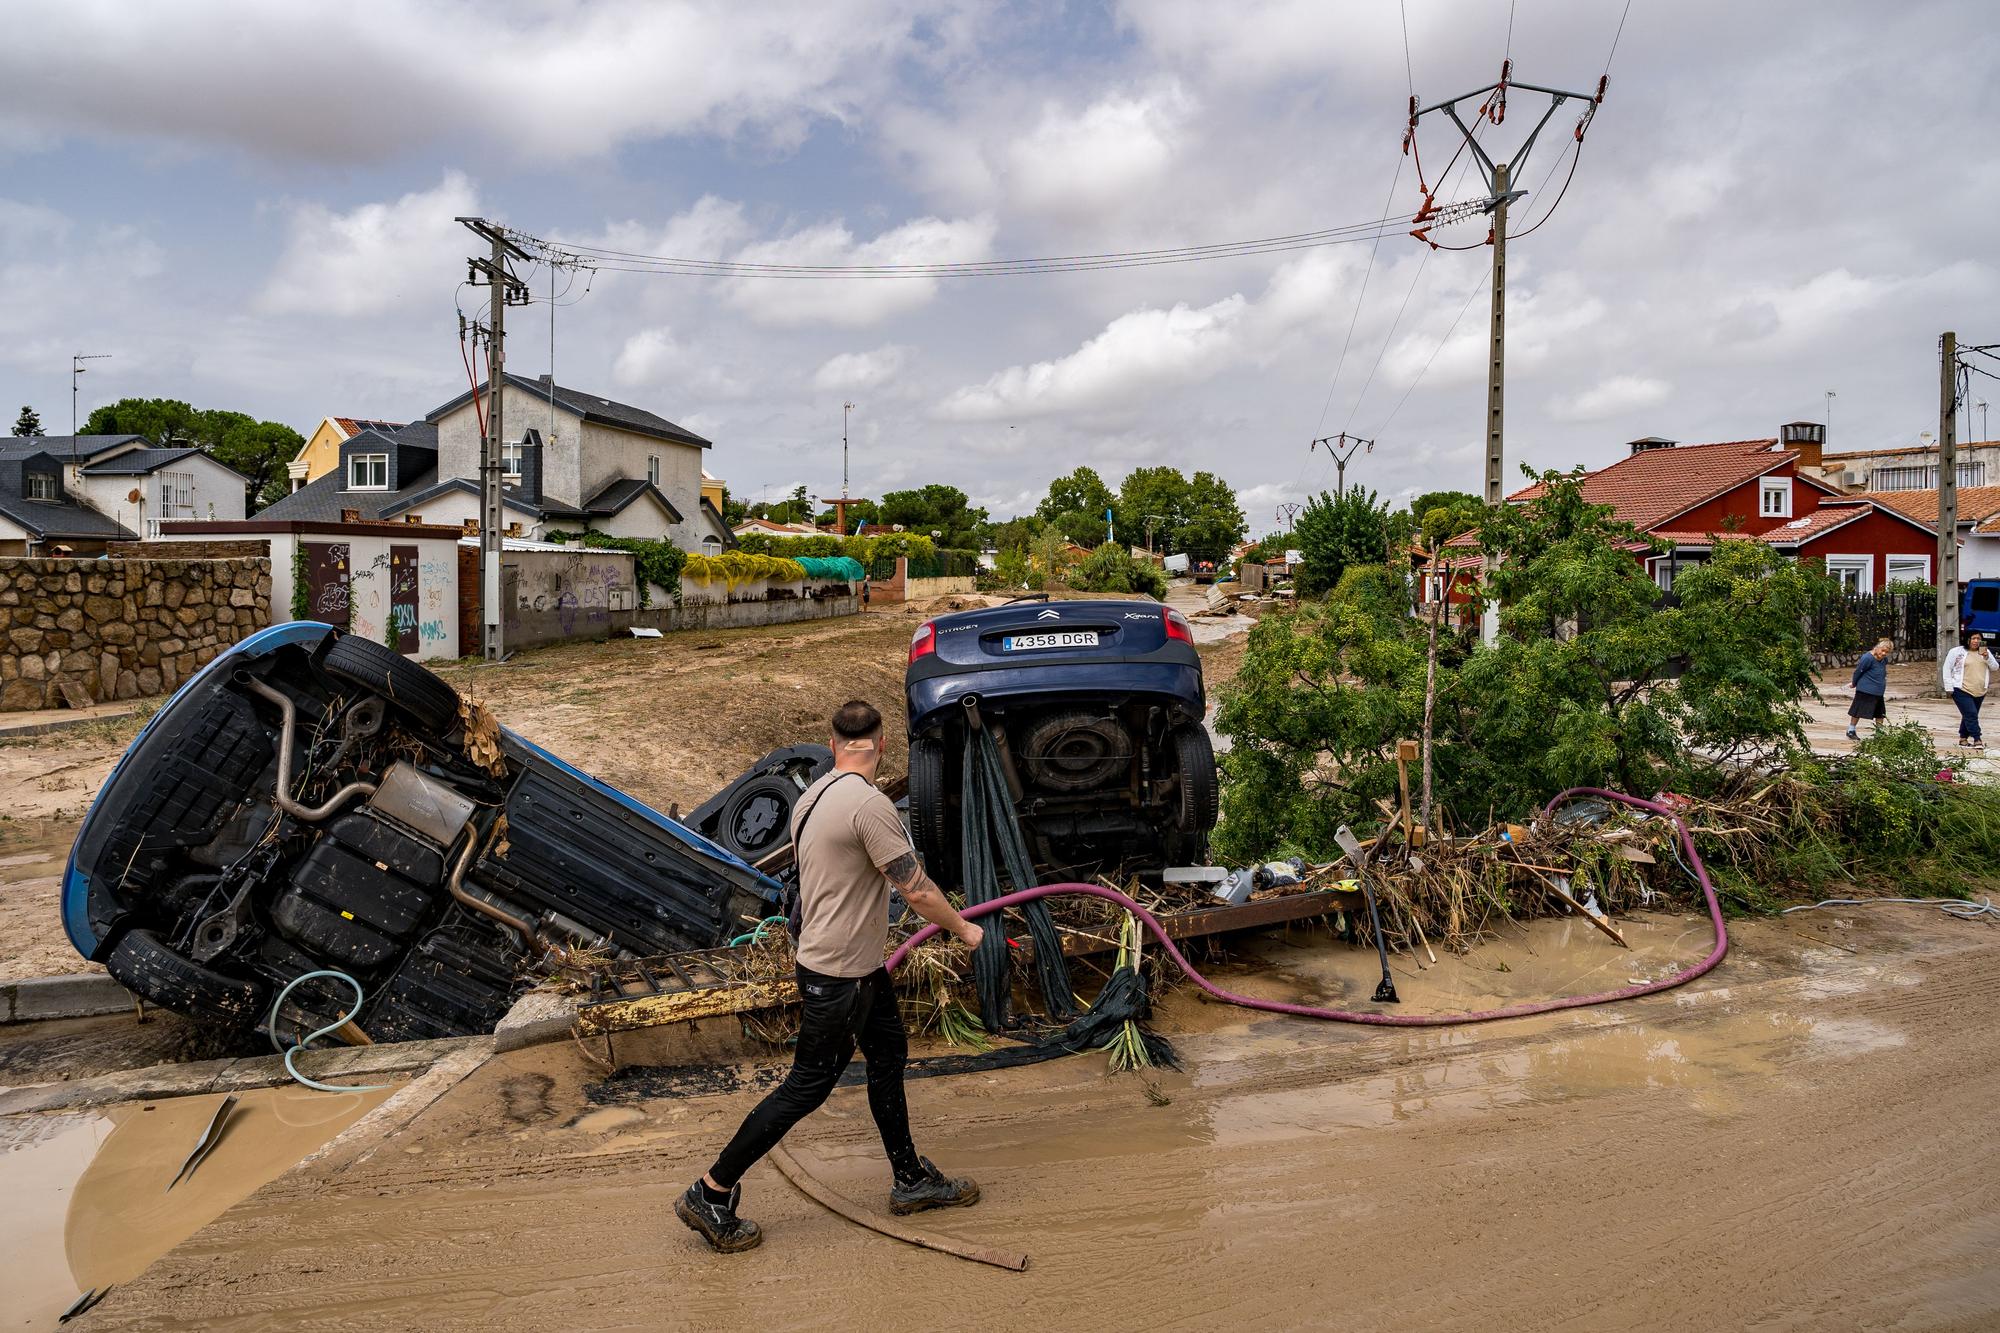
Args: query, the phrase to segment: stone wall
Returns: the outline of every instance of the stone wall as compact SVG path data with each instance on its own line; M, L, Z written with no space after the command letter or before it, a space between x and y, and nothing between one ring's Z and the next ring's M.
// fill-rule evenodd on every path
M20 711L136 698L170 692L230 645L271 623L271 564L265 558L108 560L0 558L0 711Z
M630 621L633 626L656 628L664 632L695 629L719 629L790 623L858 614L862 608L857 594L812 598L796 598L771 601L665 604L632 611Z

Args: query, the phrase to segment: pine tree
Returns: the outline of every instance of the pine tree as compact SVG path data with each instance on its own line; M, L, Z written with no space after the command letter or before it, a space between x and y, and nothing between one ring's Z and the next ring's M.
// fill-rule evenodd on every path
M17 437L39 437L45 434L40 417L32 407L24 405L21 409L12 430L12 434Z

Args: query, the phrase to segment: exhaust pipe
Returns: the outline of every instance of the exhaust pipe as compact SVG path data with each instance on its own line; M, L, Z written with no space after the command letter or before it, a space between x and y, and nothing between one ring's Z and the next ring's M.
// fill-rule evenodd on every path
M357 781L344 786L317 807L308 807L295 800L291 793L292 766L295 753L296 705L290 697L247 673L239 672L235 681L277 707L282 719L274 800L279 809L305 822L318 823L354 797L372 795L376 790L375 784Z

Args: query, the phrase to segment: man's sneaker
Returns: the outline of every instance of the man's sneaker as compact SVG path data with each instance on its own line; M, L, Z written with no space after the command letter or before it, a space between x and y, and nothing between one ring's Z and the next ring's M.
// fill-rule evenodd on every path
M919 1180L907 1185L900 1183L893 1185L891 1196L891 1213L905 1215L937 1207L964 1206L976 1203L980 1197L979 1185L970 1179L945 1177L928 1158L919 1158L924 1174Z
M1853 740L1859 739L1856 729L1850 727L1846 732L1846 738Z
M740 1184L733 1186L725 1203L717 1204L707 1200L701 1180L697 1180L675 1203L674 1212L687 1226L700 1234L714 1250L724 1253L745 1251L761 1244L762 1230L756 1223L738 1217L735 1210L740 1197Z

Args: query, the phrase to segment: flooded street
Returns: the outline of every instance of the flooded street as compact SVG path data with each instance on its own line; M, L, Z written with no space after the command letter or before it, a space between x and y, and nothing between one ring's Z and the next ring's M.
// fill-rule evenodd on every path
M910 1098L920 1149L985 1188L978 1208L919 1219L931 1229L1031 1253L1025 1275L978 1267L863 1232L802 1197L766 1163L746 1177L744 1211L767 1231L761 1250L718 1259L673 1220L671 1203L756 1098L772 1066L684 1071L685 1096L660 1096L661 1078L610 1078L568 1042L500 1055L366 1156L307 1164L229 1209L93 1312L90 1328L726 1328L921 1327L1004 1309L1025 1325L1576 1329L1910 1326L1977 1329L1999 1322L2000 1196L1979 1143L2000 1090L2000 931L1885 908L1866 916L1741 924L1723 968L1683 990L1627 1004L1464 1028L1387 1032L1246 1013L1176 990L1159 1009L1185 1067L1108 1077L1097 1054L913 1081ZM1654 977L1707 951L1707 923L1667 914L1624 923L1636 948L1621 951L1579 922L1550 922L1435 966L1394 958L1405 1009L1460 1008ZM1334 1004L1364 996L1376 980L1373 955L1297 929L1240 945L1210 973L1223 986ZM790 1141L799 1160L836 1190L879 1207L888 1181L861 1090L846 1087ZM72 1222L70 1262L101 1254Z
M326 1095L290 1086L239 1093L214 1148L188 1176L168 1187L223 1099L219 1095L130 1102L95 1112L0 1119L0 1254L7 1256L0 1272L0 1328L44 1330L56 1327L56 1316L85 1291L128 1283L163 1254L328 1141L387 1096L387 1092Z

